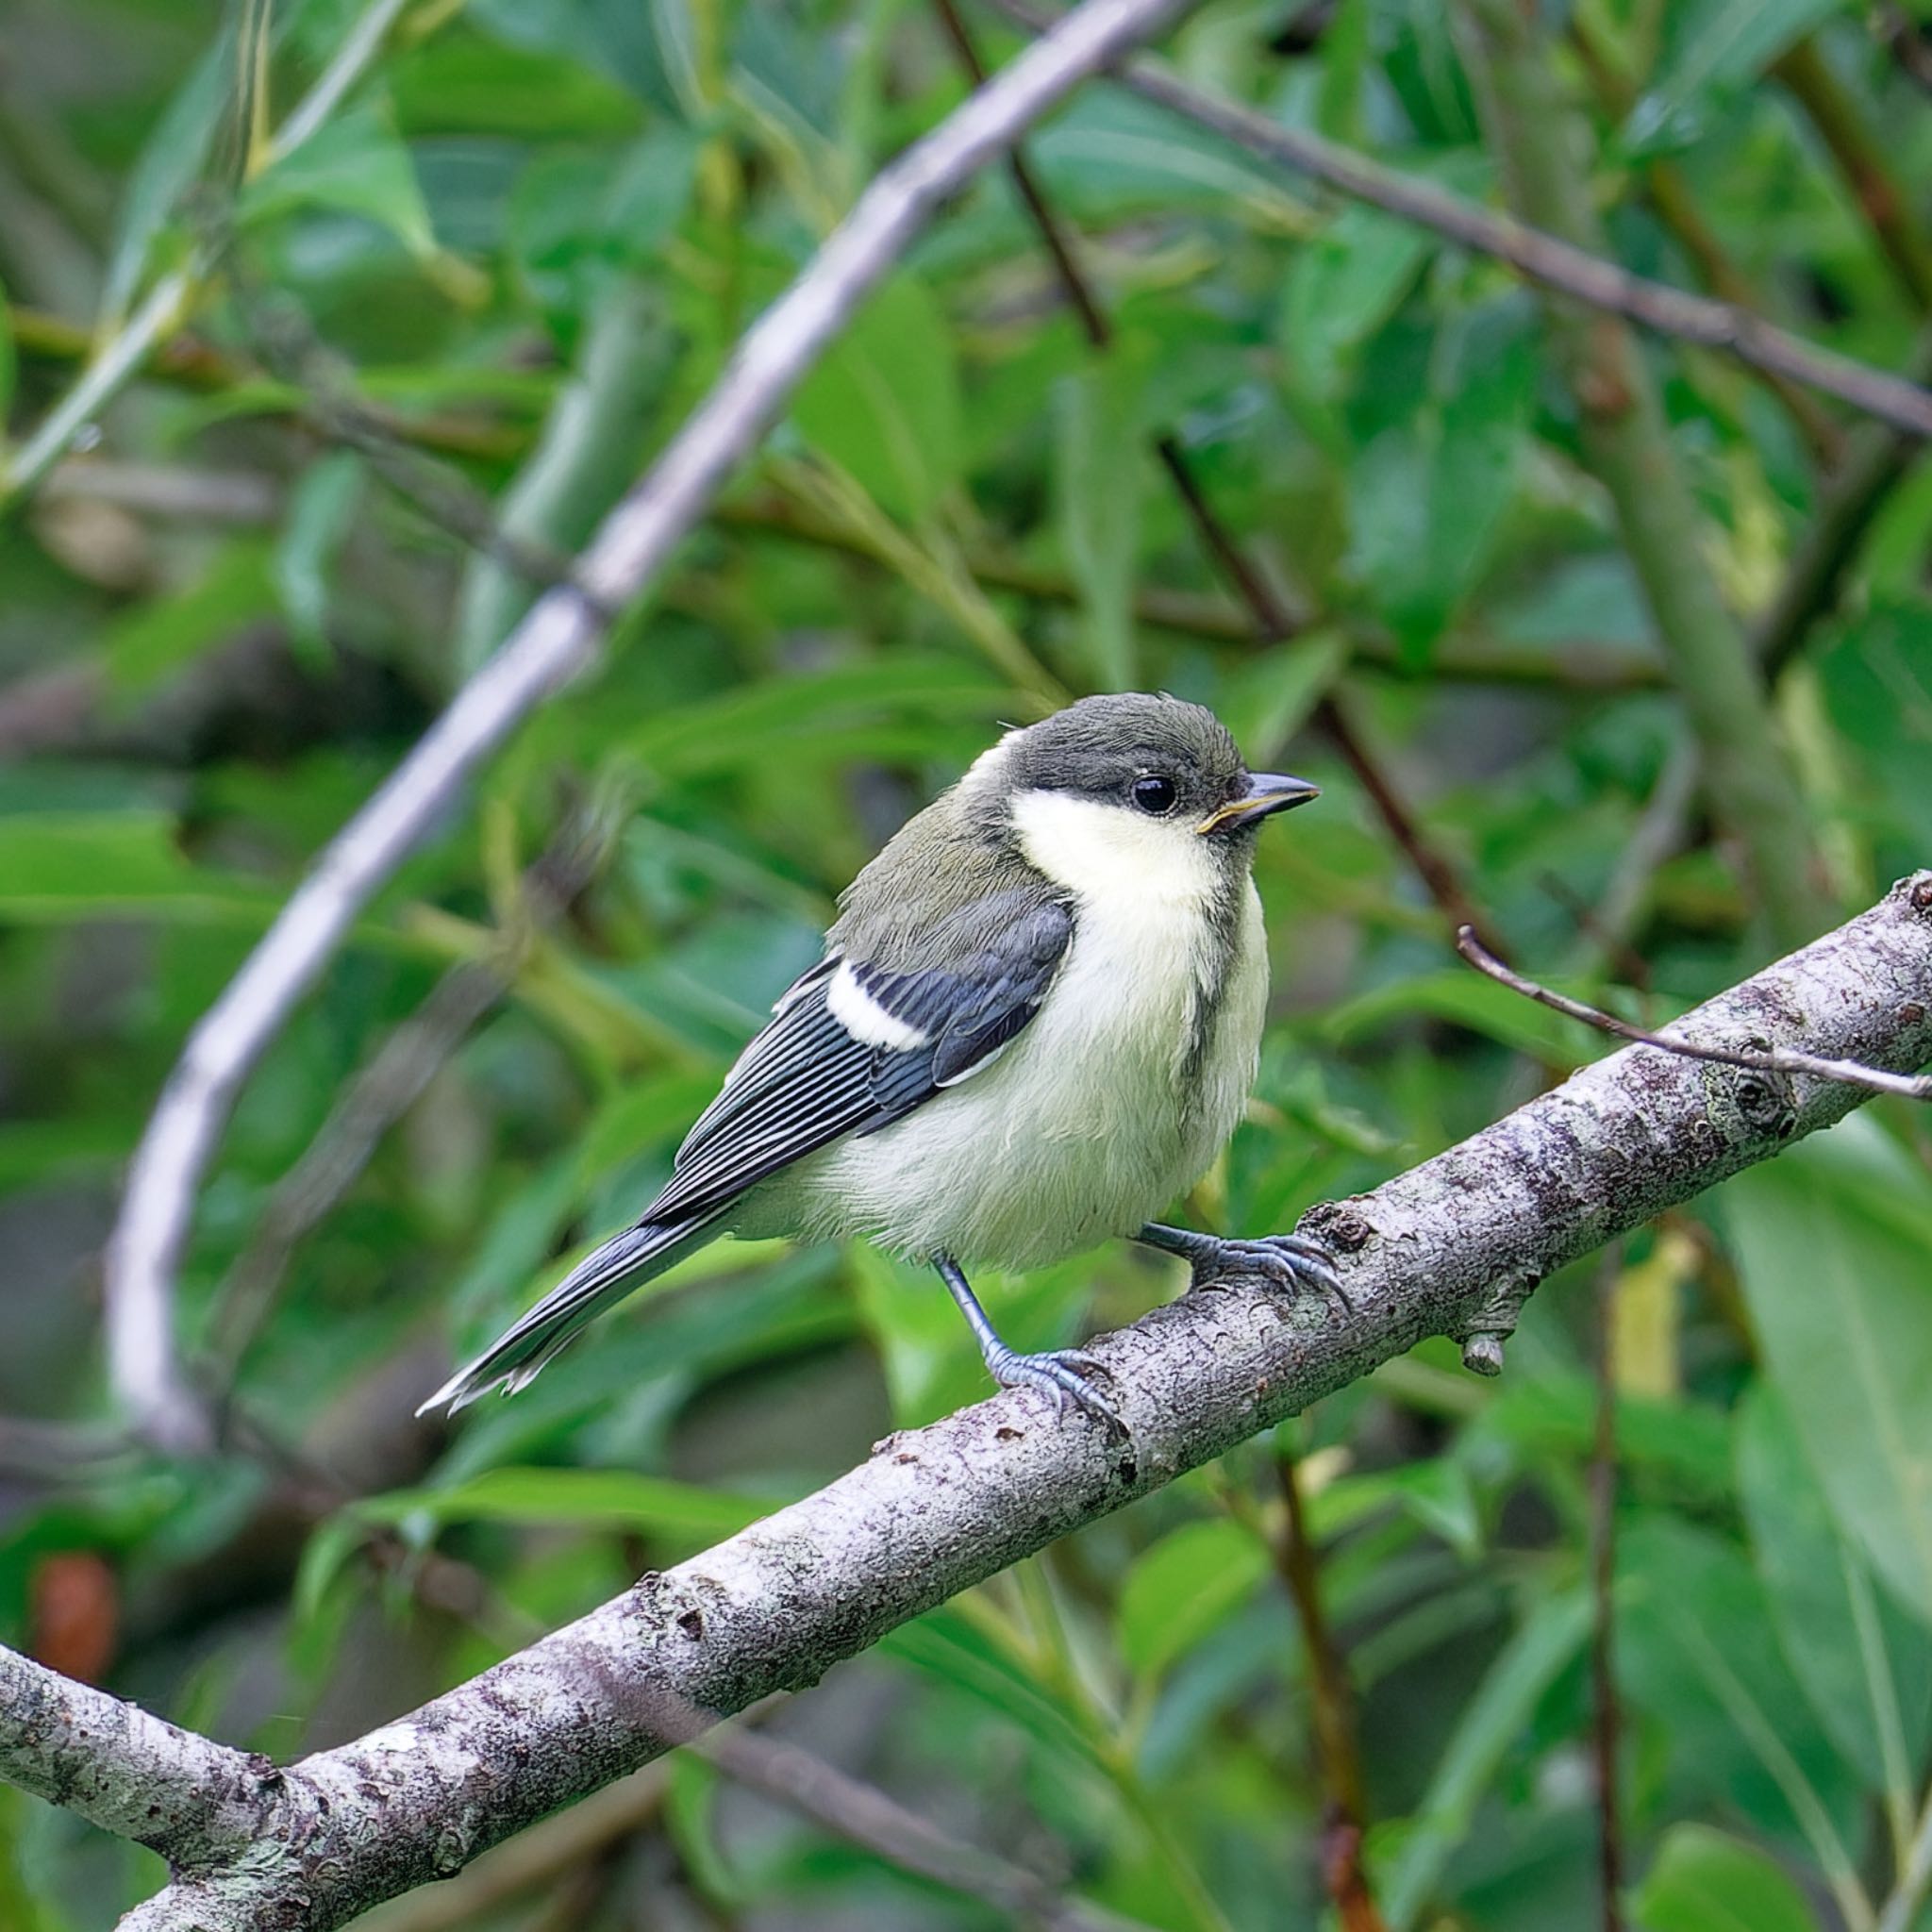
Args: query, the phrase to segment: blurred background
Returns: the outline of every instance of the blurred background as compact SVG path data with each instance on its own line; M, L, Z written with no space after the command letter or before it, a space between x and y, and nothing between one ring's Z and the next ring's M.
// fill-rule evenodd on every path
M1465 917L1524 970L1657 1023L1864 906L1932 852L1932 476L1909 441L1722 356L1558 313L1492 259L1282 173L1110 85L1090 85L1025 150L1108 340L1097 349L1009 174L994 168L941 212L587 676L525 727L367 914L249 1084L198 1208L176 1321L217 1449L174 1457L128 1441L104 1382L99 1255L125 1160L184 1039L306 868L712 382L732 344L887 159L963 97L959 47L918 0L4 0L0 17L0 1636L195 1727L285 1757L353 1737L985 1390L977 1354L937 1285L870 1252L720 1245L640 1294L517 1400L419 1424L413 1405L660 1180L677 1141L876 845L1001 729L1088 690L1165 688L1217 708L1256 763L1317 778L1325 796L1260 841L1275 995L1251 1119L1188 1209L1198 1224L1256 1234L1429 1157L1604 1048L1456 962ZM1932 1135L1889 1101L1541 1289L1492 1382L1432 1341L1268 1437L900 1631L758 1726L826 1766L807 1810L771 1797L772 1763L680 1756L369 1927L1154 1926L1913 1932L1932 1876ZM1932 12L1912 4L1212 0L1163 50L1195 83L1888 370L1913 368L1932 294ZM158 1860L0 1788L0 1922L25 1932L98 1927L162 1880ZM985 1291L1011 1340L1037 1348L1127 1321L1182 1286L1177 1269L1119 1247ZM939 1882L904 1843L856 1839L845 1777L875 1786L1008 1874ZM990 64L1020 38L980 9L963 24Z

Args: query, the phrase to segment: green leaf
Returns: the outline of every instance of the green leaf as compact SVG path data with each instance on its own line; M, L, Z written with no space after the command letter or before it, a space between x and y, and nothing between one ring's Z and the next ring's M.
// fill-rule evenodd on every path
M1620 1678L1627 1701L1674 1739L1672 1772L1678 1805L1719 1802L1735 1807L1767 1832L1789 1836L1795 1824L1834 1883L1850 1869L1843 1840L1860 1806L1860 1786L1818 1723L1776 1641L1763 1587L1740 1548L1728 1540L1658 1509L1632 1511L1619 1527L1617 1645Z
M634 144L628 155L615 165L604 155L541 153L520 175L508 208L507 242L525 286L560 334L575 329L592 312L608 279L650 265L691 203L700 149L696 132L677 125L655 128Z
M238 214L244 223L260 223L319 209L360 215L392 233L414 257L433 254L435 243L427 210L408 151L384 114L371 104L342 111L248 184L239 200Z
M1839 624L1815 659L1830 721L1853 756L1846 760L1845 779L1853 803L1905 864L1918 864L1932 842L1932 790L1924 781L1932 760L1932 609L1912 596L1875 602ZM1914 546L1914 563L1922 559L1923 546Z
M231 32L214 37L170 101L142 147L122 194L100 304L102 325L117 323L129 308L145 276L153 245L181 199L201 173L226 108L233 74L234 43Z
M1842 8L1845 0L1678 0L1661 11L1665 34L1648 90L1628 117L1624 133L1633 151L1642 153L1687 144L1703 131L1717 111L1798 40Z
M329 578L352 527L360 499L363 472L360 457L345 449L321 458L306 470L291 496L284 531L275 552L274 575L298 647L306 644L313 658L325 641L330 602ZM319 661L328 662L324 650Z
M121 702L142 697L207 652L227 643L240 626L275 612L278 598L268 547L252 538L226 544L198 578L187 587L133 606L127 614L107 627L101 638L108 681Z
M914 524L928 513L959 475L963 443L959 386L948 319L925 286L903 274L882 286L806 380L793 399L792 421L809 444L846 471L892 516Z
M1099 1761L1094 1743L1075 1712L1011 1653L956 1608L940 1608L885 1634L877 1648L939 1681L962 1690L1068 1762L1092 1769Z
M401 1491L356 1502L352 1510L361 1521L401 1524L418 1519L439 1524L476 1521L541 1526L562 1525L642 1531L707 1542L729 1536L782 1506L783 1499L746 1497L626 1471L541 1467L491 1469L452 1488Z
M1692 1823L1671 1825L1645 1877L1631 1903L1636 1924L1646 1932L1819 1932L1819 1923L1800 1890L1768 1856L1745 1842L1707 1825Z
M1260 653L1230 672L1213 707L1252 760L1271 761L1302 726L1348 662L1351 648L1345 631L1324 626L1298 634L1284 646Z
M1722 1197L1724 1218L1768 1372L1793 1418L1808 1458L1837 1515L1884 1578L1922 1621L1932 1623L1932 1431L1926 1428L1925 1391L1932 1387L1932 1178L1868 1120L1857 1116L1727 1184Z
M52 923L125 913L255 924L278 903L278 894L266 885L194 867L177 847L173 820L159 813L131 811L123 813L13 814L0 816L0 918Z
M1377 1889L1391 1928L1403 1932L1415 1925L1451 1856L1468 1836L1479 1804L1492 1785L1506 1757L1519 1741L1545 1690L1580 1650L1590 1628L1591 1609L1586 1593L1565 1590L1539 1600L1491 1663L1463 1712L1386 1871L1376 1874Z
M1149 1677L1158 1676L1236 1612L1268 1574L1268 1552L1254 1533L1224 1516L1190 1523L1165 1536L1134 1561L1122 1589L1119 1610L1120 1651L1130 1667Z
M821 742L844 729L885 718L971 719L992 724L1012 692L972 661L905 650L808 675L772 676L646 717L620 740L623 749L660 776L687 781L766 763L776 754L816 757Z
M1448 1021L1506 1045L1564 1066L1576 1066L1589 1058L1589 1031L1474 972L1446 970L1402 979L1343 1002L1329 1011L1321 1028L1325 1038L1339 1044L1353 1044L1394 1021L1420 1018Z
M475 34L459 30L433 36L386 66L399 128L409 137L448 133L473 140L491 135L546 142L634 134L644 113L639 101L615 81L564 55L527 44L511 50Z
M1128 690L1136 685L1133 597L1138 561L1142 488L1146 471L1141 407L1144 381L1144 359L1123 341L1108 355L1060 379L1054 390L1055 475L1058 525L1072 573L1082 592L1090 632L1093 678L1101 689Z
M1538 370L1531 308L1511 300L1454 318L1438 333L1429 399L1423 409L1377 434L1349 467L1350 548L1346 561L1394 631L1407 662L1420 666L1482 574L1505 513L1510 504Z
M17 357L4 283L0 283L0 443L4 443L7 420L10 409L17 378Z
M502 502L497 518L505 532L561 557L575 554L635 474L674 357L675 346L657 291L639 278L615 271L596 282L594 307L584 315L579 365L557 395L540 439ZM496 557L478 554L465 572L454 647L460 669L473 672L495 648L537 593L525 575Z
M1874 1789L1910 1791L1911 1771L1924 1751L1928 1687L1932 1689L1932 1642L1874 1589L1863 1557L1847 1542L1802 1451L1794 1424L1774 1388L1761 1381L1751 1388L1736 1415L1738 1490L1750 1530L1757 1567L1769 1599L1784 1654L1827 1733Z
M1284 288L1279 337L1291 378L1309 397L1326 400L1338 393L1345 354L1383 324L1403 299L1437 242L1426 230L1357 204L1350 204L1296 255Z

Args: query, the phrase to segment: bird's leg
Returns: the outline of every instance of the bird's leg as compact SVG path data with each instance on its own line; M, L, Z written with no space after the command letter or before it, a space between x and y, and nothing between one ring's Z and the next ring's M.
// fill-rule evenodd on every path
M1124 1427L1112 1405L1088 1378L1093 1374L1107 1375L1106 1367L1082 1350L1071 1349L1027 1355L1017 1353L1002 1341L958 1264L944 1253L934 1253L932 1262L959 1308L978 1344L989 1372L1002 1388L1034 1387L1052 1394L1058 1410L1063 1413L1069 1400L1117 1431Z
M1272 1287L1291 1292L1311 1288L1350 1307L1329 1253L1315 1241L1291 1234L1277 1234L1255 1240L1229 1239L1152 1223L1142 1226L1135 1238L1143 1244L1184 1257L1191 1267L1194 1284L1215 1285L1243 1276L1258 1277Z

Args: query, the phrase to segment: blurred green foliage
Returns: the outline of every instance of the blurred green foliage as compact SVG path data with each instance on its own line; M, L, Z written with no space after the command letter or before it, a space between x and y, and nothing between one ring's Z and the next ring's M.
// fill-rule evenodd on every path
M1085 345L1008 180L990 171L867 306L595 675L559 696L381 898L253 1079L200 1204L181 1328L226 1423L218 1456L193 1463L115 1448L100 1377L95 1257L120 1165L188 1031L310 858L528 601L518 574L447 527L452 481L528 543L567 554L717 375L744 326L883 161L962 95L948 50L921 8L857 0L417 0L286 151L275 132L346 46L356 0L246 8L241 57L212 0L8 0L0 75L0 402L19 447L76 371L170 273L193 284L183 331L0 527L0 1628L219 1736L286 1754L349 1736L983 1388L974 1351L932 1284L868 1251L705 1253L606 1322L525 1394L443 1430L409 1409L460 1357L634 1209L774 992L809 960L839 888L908 812L984 745L1065 692L1170 688L1218 708L1257 765L1288 764L1325 789L1260 849L1276 974L1274 1019L1252 1117L1191 1210L1259 1232L1370 1185L1498 1115L1597 1043L1454 966L1444 924L1354 774L1308 719L1334 697L1519 961L1663 1018L1762 962L1765 947L1734 853L1674 774L1687 733L1628 558L1579 462L1535 301L1508 274L1424 232L1341 205L1097 85L1038 134L1029 153L1117 316L1113 352ZM1387 1924L1541 1932L1596 1922L1588 1489L1596 1405L1590 1270L1548 1285L1531 1305L1500 1384L1432 1343L1235 1456L892 1636L776 1722L968 1837L1057 1872L1081 1896L1162 1928L1315 1925L1325 1905L1309 1657L1282 1578L1291 1459L1357 1705L1369 1877ZM1628 1923L1652 1932L1870 1930L1920 1827L1932 1736L1932 1151L1924 1124L1888 1103L1628 1247L1607 1291L1615 1382L1617 1669ZM1767 311L1835 347L1891 368L1924 317L1873 216L1930 217L1924 11L1829 0L1587 0L1544 9L1561 91L1597 141L1592 179L1629 265L1692 287L1721 262ZM1846 912L1927 856L1932 832L1932 472L1905 470L1773 700ZM998 1923L694 1763L650 1824L549 1895L505 1897L489 1924L972 1926ZM1205 83L1478 197L1497 176L1445 10L1407 0L1228 0L1200 9L1172 49ZM1650 343L1704 556L1743 617L1762 612L1831 490L1842 427L1715 357ZM318 1214L295 1212L284 1179L392 1032L465 962L506 982ZM0 1922L44 1932L101 1924L159 1880L157 1861L0 1790ZM1149 1257L1113 1250L987 1285L1024 1347L1129 1320L1179 1285ZM1245 629L1148 448L1182 446L1305 627L1266 650ZM1819 57L1894 180L1851 185L1818 118L1767 70L1795 46ZM559 909L540 867L588 833L597 853Z

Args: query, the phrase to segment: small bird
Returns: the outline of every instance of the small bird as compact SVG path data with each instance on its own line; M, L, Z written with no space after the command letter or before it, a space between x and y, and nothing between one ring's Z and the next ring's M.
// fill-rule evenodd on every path
M1317 797L1317 787L1295 777L1250 774L1230 734L1210 710L1163 694L1092 696L1001 739L949 790L906 824L844 892L822 958L782 995L676 1153L670 1180L636 1224L608 1241L423 1406L459 1407L498 1385L513 1394L604 1308L720 1234L819 1241L858 1236L932 1264L958 1303L997 1383L1035 1386L1109 1423L1118 1421L1093 1376L1107 1372L1082 1350L1021 1355L1003 1343L969 1283L965 1263L1024 1271L1123 1236L1187 1258L1199 1275L1257 1274L1279 1288L1338 1291L1328 1256L1294 1235L1236 1241L1164 1224L1152 1218L1199 1179L1234 1132L1257 1067L1269 974L1252 864L1259 823Z

